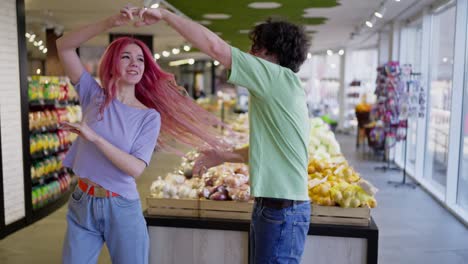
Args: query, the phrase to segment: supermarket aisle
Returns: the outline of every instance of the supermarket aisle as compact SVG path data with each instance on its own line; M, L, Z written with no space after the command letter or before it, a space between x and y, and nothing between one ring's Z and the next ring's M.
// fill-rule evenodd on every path
M0 263L5 264L11 264L30 263L41 264L60 263L61 259L61 250L66 227L65 217L67 208L64 206L59 210L40 221L30 226L15 233L0 241ZM156 153L153 157L152 162L138 181L138 187L141 197L146 197L149 193L149 188L152 182L159 175L164 175L180 163L180 158L172 155ZM103 264L111 263L106 248L102 252L98 263ZM142 198L142 207L146 209L146 201Z
M361 151L355 151L355 144L354 137L337 135L338 140L347 159L361 175L373 183L380 190L376 196L379 205L371 212L379 228L379 264L391 264L395 263L404 264L415 264L419 263L430 264L448 263L453 264L463 264L468 263L468 229L423 190L419 187L414 190L410 188L395 188L387 184L388 180L398 181L402 179L402 172L388 172L376 171L374 167L384 165L379 162L365 160Z
M380 190L377 196L379 205L372 213L380 230L379 257L379 264L392 264L445 263L456 264L468 263L468 229L460 223L425 192L419 188L415 190L404 188L396 189L386 184L387 180L399 180L401 176L399 172L386 174L374 170L374 166L381 166L379 162L364 160L361 152L355 152L354 137L338 135L338 139L347 159L360 173L376 185ZM62 243L66 225L65 220L66 206L62 208L45 219L0 241L0 263L4 264L19 263L59 263ZM180 158L172 155L158 153L154 155L152 163L138 182L138 186L141 197L147 197L151 183L159 175L164 175L174 169L179 163ZM105 249L100 257L99 263L110 263L107 251ZM144 209L147 203L143 199L142 203Z

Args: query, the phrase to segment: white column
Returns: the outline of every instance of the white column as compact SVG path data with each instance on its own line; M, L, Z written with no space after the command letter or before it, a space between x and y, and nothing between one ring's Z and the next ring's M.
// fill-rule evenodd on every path
M423 14L423 22L422 29L423 33L422 40L422 52L421 71L422 75L421 82L422 87L425 89L427 101L429 101L429 97L430 71L430 51L431 47L430 43L431 39L431 16L428 10L426 9ZM416 145L417 149L415 173L415 177L422 179L424 174L424 167L426 138L427 120L429 112L429 103L430 102L426 102L426 113L424 118L418 118L417 137L417 141Z
M2 23L0 23L0 115L1 128L3 186L5 213L5 224L9 224L24 217L25 216L24 185L22 149L22 134L21 121L19 67L17 24L16 7L16 0L0 0L0 15Z
M461 138L463 113L463 91L465 83L465 79L466 57L467 53L466 49L467 41L467 25L468 21L467 17L468 9L468 0L457 0L456 17L455 43L453 73L452 98L450 121L449 146L447 179L446 192L446 203L450 206L456 205L456 199L458 178L460 175L459 169L460 155L462 155L460 151L463 146L461 143Z
M383 31L379 32L378 49L378 62L379 66L386 63L390 60L391 57L390 48L391 50L390 33L389 31L384 29Z
M346 94L345 92L347 84L345 79L346 59L347 52L346 50L345 55L341 56L339 56L340 60L340 69L339 73L340 87L338 95L339 107L339 112L338 129L343 131L344 127L345 118L346 110L346 103L345 98Z
M392 25L392 36L391 55L391 60L396 61L398 61L400 57L400 47L401 25L399 21L395 21Z

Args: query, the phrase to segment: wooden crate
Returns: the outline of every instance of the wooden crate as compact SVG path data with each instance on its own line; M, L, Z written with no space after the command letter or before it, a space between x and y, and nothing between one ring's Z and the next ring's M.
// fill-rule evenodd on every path
M320 224L348 225L364 226L368 226L370 222L370 208L343 208L336 206L323 206L312 204L312 210L311 223Z
M147 200L148 207L147 212L149 215L170 216L196 217L199 217L199 199L172 199L158 198L148 197Z
M200 202L200 217L207 218L235 219L246 220L250 220L252 212L253 206L253 202L220 201L206 200L202 199Z

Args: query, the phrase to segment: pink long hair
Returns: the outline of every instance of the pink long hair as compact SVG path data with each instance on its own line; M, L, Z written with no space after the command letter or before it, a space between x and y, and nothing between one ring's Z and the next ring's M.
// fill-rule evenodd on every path
M220 134L215 127L223 126L222 122L214 115L200 107L189 97L183 95L176 83L173 75L162 70L160 66L155 62L151 53L147 46L142 41L129 37L121 37L112 42L107 48L101 59L99 67L99 77L106 96L104 103L101 107L100 112L104 110L116 96L117 90L117 83L121 75L117 66L120 59L120 55L125 47L130 44L136 44L142 49L145 63L145 69L141 80L135 87L135 97L148 108L152 108L159 112L161 117L161 131L158 140L158 145L164 149L180 153L173 147L169 144L175 140L189 146L199 148L204 148L208 147L219 149L224 149L229 146L220 139Z

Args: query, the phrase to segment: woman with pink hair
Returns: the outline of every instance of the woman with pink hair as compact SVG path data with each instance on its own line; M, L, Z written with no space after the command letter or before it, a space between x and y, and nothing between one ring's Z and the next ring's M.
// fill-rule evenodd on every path
M214 125L222 125L218 119L195 104L193 100L183 95L176 84L173 75L165 72L156 64L150 51L143 42L132 38L119 38L110 44L101 59L99 71L100 86L85 69L75 51L80 45L93 37L114 27L126 25L132 20L133 14L131 8L125 8L118 14L69 33L57 40L58 54L66 73L78 92L83 112L83 121L79 123L62 123L62 128L78 134L78 139L72 146L64 161L64 166L71 168L79 176L78 185L71 196L67 216L67 230L63 248L62 263L96 263L103 244L105 241L113 263L148 263L149 239L145 222L135 181L149 163L157 142L163 148L174 150L168 143L173 139L193 147L209 146L221 149L226 146L219 140Z

